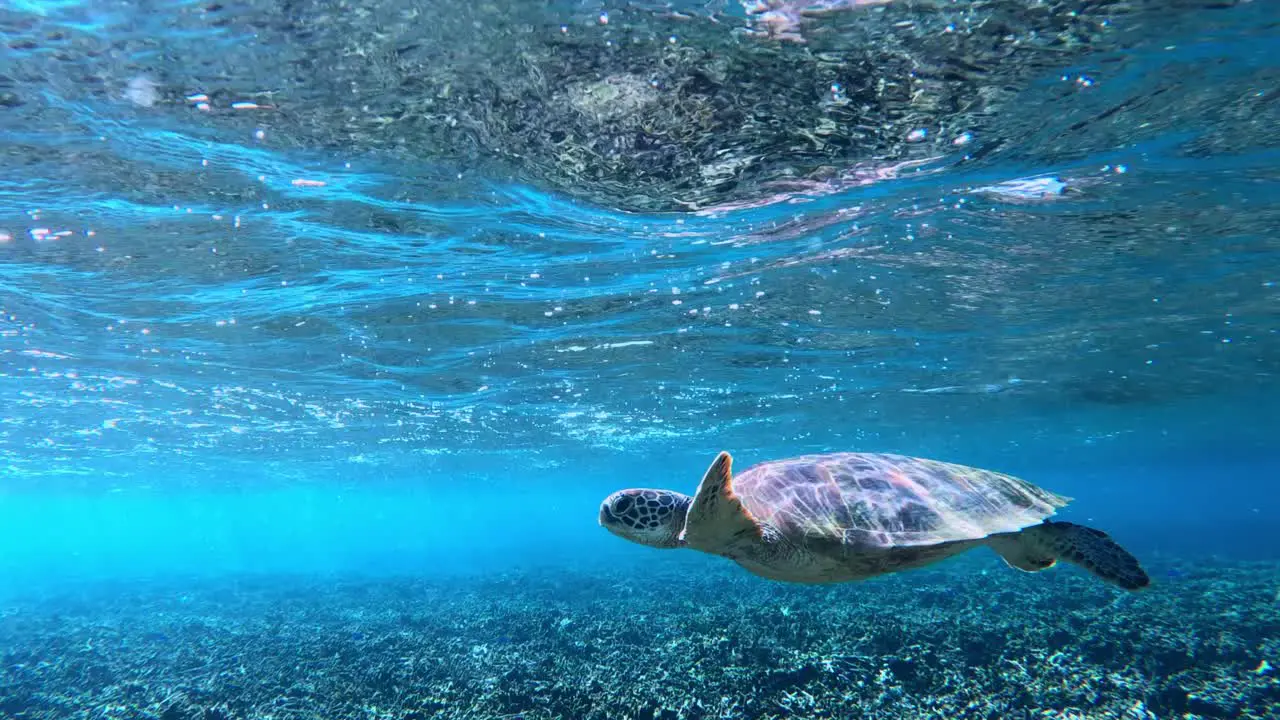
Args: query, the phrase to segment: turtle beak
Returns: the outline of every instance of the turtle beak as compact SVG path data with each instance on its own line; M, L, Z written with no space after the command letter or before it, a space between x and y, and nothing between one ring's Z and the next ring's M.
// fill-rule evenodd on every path
M616 521L616 519L611 512L609 508L609 503L606 501L601 504L598 516L598 523L602 526L606 526Z

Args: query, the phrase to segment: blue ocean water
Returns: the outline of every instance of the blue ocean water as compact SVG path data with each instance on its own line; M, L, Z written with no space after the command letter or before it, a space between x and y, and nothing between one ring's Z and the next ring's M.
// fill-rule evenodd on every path
M750 19L739 4L543 3L505 7L408 3L26 1L0 6L0 578L0 597L21 609L54 592L270 578L543 578L627 572L598 591L599 602L661 578L674 609L689 601L679 577L712 578L795 605L798 599L713 557L630 546L597 526L600 500L621 487L663 487L691 494L717 451L731 450L739 467L811 452L898 452L1009 472L1075 499L1062 517L1104 529L1149 566L1157 592L1176 592L1182 579L1245 563L1261 586L1280 587L1280 384L1280 67L1275 58L1280 12L1274 2L1134 4L1095 28L1107 41L1013 85L998 113L917 127L910 159L877 157L806 182L743 184L713 201L681 208L637 209L626 187L575 185L486 152L419 154L396 116L363 135L336 126L403 87L377 74L391 62L351 47L320 46L325 21L389 30L391 21L439 22L459 44L445 55L470 64L486 45L487 12L520 17L530 33L624 32L623 13L719 18L725 36ZM1280 666L1276 602L1265 600L1238 677L1271 685L1248 708L1279 707L1268 663ZM1089 578L1073 567L1024 578L976 552L944 582L959 593L976 577L1052 593ZM109 717L68 699L60 715L0 704L0 717ZM505 717L582 717L569 712L512 701ZM856 610L878 579L823 595ZM1225 708L1150 699L1145 707L1213 716ZM874 29L881 3L836 10L836 24L854 14ZM320 60L368 64L331 84ZM695 48L706 28L662 40ZM0 687L20 686L15 654ZM466 716L446 701L425 715ZM820 40L825 15L803 21ZM523 597L519 581L491 591ZM264 717L248 705L223 716ZM782 704L795 716L833 716Z

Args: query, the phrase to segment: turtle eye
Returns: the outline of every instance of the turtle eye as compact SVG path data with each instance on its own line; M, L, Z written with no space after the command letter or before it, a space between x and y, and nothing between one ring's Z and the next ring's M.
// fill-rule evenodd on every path
M628 496L623 496L614 501L613 507L613 512L620 515L626 513L631 507L634 501L632 497Z

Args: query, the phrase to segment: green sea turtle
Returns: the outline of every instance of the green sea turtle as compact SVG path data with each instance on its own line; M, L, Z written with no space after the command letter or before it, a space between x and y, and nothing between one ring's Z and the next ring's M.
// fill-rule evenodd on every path
M1045 570L1061 559L1081 566L1101 579L1130 591L1144 588L1150 581L1137 559L1101 531L1076 524L1046 520L1071 500L1002 473L931 460L890 454L848 453L803 456L758 464L733 478L729 453L721 452L710 466L693 497L667 490L625 489L607 496L599 511L599 523L615 535L654 548L690 548L730 558L749 571L766 578L799 583L828 583L859 580L930 564L982 545L992 548L1011 567L1030 572Z

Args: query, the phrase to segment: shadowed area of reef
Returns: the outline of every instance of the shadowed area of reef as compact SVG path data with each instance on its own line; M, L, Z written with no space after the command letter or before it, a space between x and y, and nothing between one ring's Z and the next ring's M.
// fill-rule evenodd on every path
M1280 568L1273 564L1153 564L1158 585L1139 595L1124 595L1070 568L1028 577L978 559L852 586L805 588L763 582L725 568L708 573L704 562L596 572L547 572L447 580L302 580L283 578L101 588L7 602L0 618L0 718L92 717L227 720L234 718L848 718L1166 717L1253 718L1280 717Z

